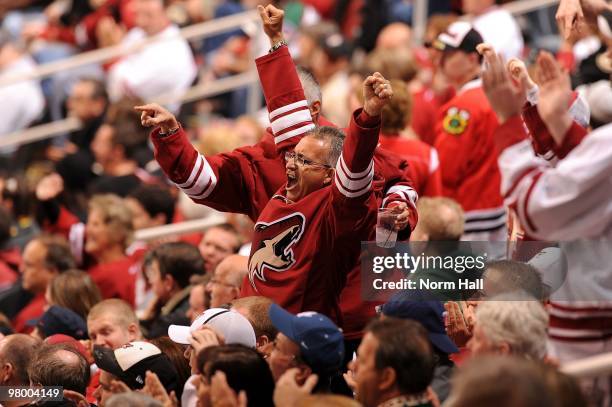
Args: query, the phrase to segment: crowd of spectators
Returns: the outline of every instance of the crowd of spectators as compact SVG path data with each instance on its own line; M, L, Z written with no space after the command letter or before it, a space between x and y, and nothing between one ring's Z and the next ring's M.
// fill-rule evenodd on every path
M0 386L62 386L61 401L0 399L0 406L367 406L604 406L612 404L611 369L580 377L572 362L612 351L612 5L606 0L567 0L517 17L496 0L428 0L423 38L412 27L415 3L397 0L274 0L0 0L0 241ZM464 254L466 242L484 246L489 256L478 276L483 285L433 298L420 291L403 290L384 298L368 295L361 241L378 241L383 214L394 215L393 236L428 255ZM183 97L192 86L205 88L220 79L257 70L263 96L244 86L194 102ZM184 40L180 29L253 9L261 19L202 39ZM122 56L38 74L39 69L112 47L126 50ZM19 141L28 129L67 119L71 129L34 142ZM146 235L197 218L213 225L194 232ZM437 270L430 277L446 281Z

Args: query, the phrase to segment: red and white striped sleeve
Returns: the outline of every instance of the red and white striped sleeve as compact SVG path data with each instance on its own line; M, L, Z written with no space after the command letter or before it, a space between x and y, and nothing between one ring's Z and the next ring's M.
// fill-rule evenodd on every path
M176 183L177 186L189 197L194 200L202 200L208 197L214 189L217 183L217 178L207 160L201 154L197 154L195 164L192 168L190 173L186 181L181 183Z
M306 98L294 64L287 47L284 46L273 52L257 59L256 63L268 110L274 140L279 150L293 149L303 135L315 128Z
M254 185L254 180L261 179L253 173L252 167L245 156L236 151L229 153L205 157L198 152L191 144L182 128L177 133L166 136L159 136L159 129L154 130L151 137L154 146L155 158L168 178L189 197L195 201L221 211L227 212L244 213L254 217L254 211L253 201L259 198L253 191L258 188Z
M612 151L609 147L612 143L612 124L599 129L582 139L587 132L575 122L569 130L561 148L568 148L565 144L572 145L578 137L583 140L553 167L543 159L536 156L519 118L515 117L500 126L496 133L497 144L501 152L498 161L502 179L502 193L506 204L514 209L522 226L529 235L544 240L571 240L599 236L609 227L612 220Z
M392 202L398 201L405 202L415 208L419 197L417 191L409 185L397 184L389 188L383 201L381 206L384 207L388 206Z
M349 198L359 198L371 192L374 175L374 152L378 142L378 135L380 127L380 118L374 118L370 117L362 111L356 111L349 126L341 155L336 166L334 185L336 190L344 197Z

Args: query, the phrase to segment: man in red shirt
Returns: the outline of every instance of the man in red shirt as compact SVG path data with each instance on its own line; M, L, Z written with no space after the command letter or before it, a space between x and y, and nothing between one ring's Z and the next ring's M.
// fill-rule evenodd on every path
M459 201L465 212L465 229L463 240L505 240L506 236L505 229L506 213L500 192L500 178L493 135L498 126L498 121L482 89L480 75L482 57L476 52L476 46L483 42L481 35L467 22L456 22L451 24L446 32L439 35L433 46L443 52L439 68L451 84L457 91L456 95L440 109L437 124L435 146L439 154L444 195Z
M249 265L249 283L242 287L242 295L265 295L293 312L316 311L339 318L338 297L348 273L359 259L360 241L369 240L374 231L377 204L373 194L373 156L378 140L381 110L392 94L391 86L379 73L364 80L364 108L355 112L345 142L341 132L331 127L322 127L309 132L297 143L293 152L286 152L286 182L258 213ZM240 161L233 165L219 157L204 158L196 152L173 116L160 106L152 104L141 107L143 126L160 126L151 136L156 149L156 157L165 173L175 182L195 194L202 203L215 202L225 205L255 206L256 196L247 197L247 202L235 202L243 193L231 194L241 189L245 178L255 180L255 190L262 181L254 177L250 169L235 171L237 165L242 169L246 163Z
M419 197L428 196L432 197L441 195L442 187L440 168L438 154L434 148L420 140L411 127L411 112L412 98L404 81L395 80L391 81L394 91L394 97L387 105L383 111L384 118L380 146L406 159L410 164L409 169L414 188Z

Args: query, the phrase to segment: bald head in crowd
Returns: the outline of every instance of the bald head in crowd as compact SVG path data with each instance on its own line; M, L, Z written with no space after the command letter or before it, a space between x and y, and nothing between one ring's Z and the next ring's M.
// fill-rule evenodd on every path
M44 386L61 386L65 390L70 390L85 396L90 379L90 366L83 356L70 346L65 344L43 344L37 351L28 368L29 377L32 384Z
M380 32L377 38L376 45L376 49L389 49L406 48L410 47L410 43L412 35L410 27L402 22L395 22L384 27Z
M37 350L43 343L37 338L23 334L15 334L4 337L0 342L0 386L29 386L29 378L27 368L34 356ZM7 402L6 406L12 405Z
M98 345L116 349L130 342L138 340L142 338L142 334L139 325L138 319L131 306L123 300L115 299L107 299L95 305L90 311L88 315L87 322L88 332L93 345Z
M210 295L211 307L215 308L231 302L239 296L242 282L248 271L248 257L237 255L231 255L222 260L216 268L212 278L206 287Z
M463 233L465 220L463 211L460 205L455 201L449 198L439 197L432 198L428 197L419 198L417 205L417 210L419 214L419 220L417 225L411 236L411 241L458 241L461 237Z

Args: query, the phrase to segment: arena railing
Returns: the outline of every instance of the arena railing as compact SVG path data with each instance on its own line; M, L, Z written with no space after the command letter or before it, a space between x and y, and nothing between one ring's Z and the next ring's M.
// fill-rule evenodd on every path
M413 30L412 37L414 45L419 45L423 43L427 22L427 14L428 0L414 0L413 17L412 24ZM516 16L526 14L533 11L558 4L560 0L519 0L507 3L500 6Z
M224 215L219 213L214 213L204 218L186 221L144 229L137 230L134 235L134 239L138 241L149 241L172 236L178 236L193 233L200 232L210 227L218 225L226 222L226 219Z
M102 62L131 53L148 43L160 40L152 37L135 44L130 48L119 45L82 53L73 57L39 66L36 70L30 73L17 73L0 79L0 86L6 86L19 81L44 78L55 73L88 64ZM224 78L205 84L197 85L186 93L185 98L166 100L172 102L192 101L231 91L244 86L249 86L248 111L251 114L257 111L261 97L261 91L254 68L243 74ZM186 27L181 30L181 36L188 40L208 37L238 27L244 28L252 34L256 32L260 36L262 31L259 21L259 17L256 11L249 11ZM0 135L0 147L16 146L53 137L57 135L80 129L82 124L74 118L68 118L3 135ZM413 16L413 39L417 44L421 44L423 40L427 18L427 0L415 0ZM502 6L515 15L526 13L545 7L557 4L559 0L518 0Z
M150 37L135 43L128 47L118 45L82 53L62 60L41 65L31 72L27 73L17 73L0 78L0 86L6 86L26 80L41 79L54 74L88 64L100 63L135 52L148 44L158 41L166 41L174 38L164 38ZM261 91L254 62L246 72L207 82L198 84L188 90L181 96L160 95L146 102L157 102L163 104L175 102L183 103L206 98L243 87L249 87L247 103L247 111L252 115L260 108ZM208 37L237 28L242 28L254 37L263 34L260 24L255 24L259 17L256 11L249 11L182 28L179 35L187 40L194 40ZM16 146L46 139L80 129L82 125L77 118L67 118L0 136L0 147Z

